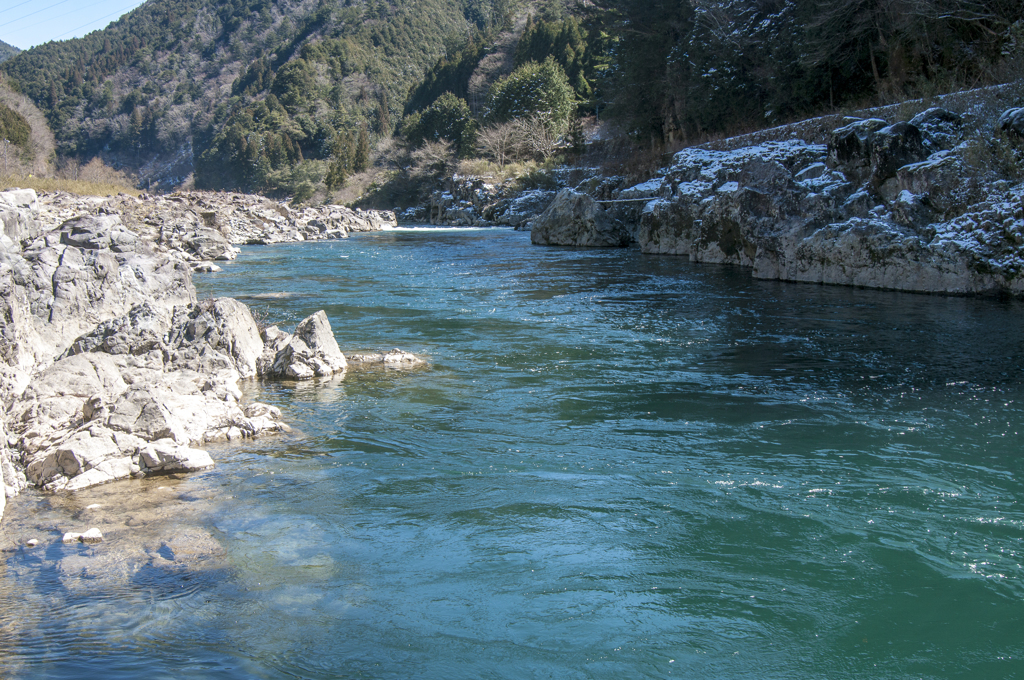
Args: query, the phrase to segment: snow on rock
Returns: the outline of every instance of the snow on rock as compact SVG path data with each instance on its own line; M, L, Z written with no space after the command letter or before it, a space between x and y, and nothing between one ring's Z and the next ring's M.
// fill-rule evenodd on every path
M678 152L659 177L618 192L615 198L650 198L646 202L607 204L604 212L569 210L570 202L555 200L563 208L534 222L534 243L574 245L638 245L644 253L684 255L693 261L734 264L749 267L755 277L924 292L1024 295L1024 185L997 180L991 169L978 169L978 148L962 115L933 107L906 121L891 123L878 118L848 119L832 133L826 146L797 140L768 142L726 151L692 148ZM1024 109L1012 109L1004 113L997 126L1010 132ZM581 198L574 195L571 205L582 208ZM615 238L607 238L611 224L615 224Z

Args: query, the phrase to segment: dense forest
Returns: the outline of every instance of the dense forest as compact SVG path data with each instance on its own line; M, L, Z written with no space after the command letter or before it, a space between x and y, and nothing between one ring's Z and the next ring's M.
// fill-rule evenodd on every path
M632 0L596 0L603 12L605 29L617 35L615 70L609 82L609 114L619 119L632 134L657 140L688 140L707 133L728 132L784 122L850 104L889 103L1019 77L1024 38L1024 4L1016 0L749 0L636 2Z
M505 21L504 0L251 0L152 0L104 29L75 40L45 44L17 55L0 66L10 84L25 93L44 111L57 137L58 154L83 160L100 154L113 164L135 169L144 183L154 179L173 186L194 170L196 186L293 193L323 181L330 158L354 154L360 135L388 138L401 114L408 90L449 46L464 43L468 37Z
M0 40L0 62L1 62L19 53L20 51L19 49Z
M177 185L192 176L196 187L288 194L302 199L343 186L348 177L367 168L379 150L399 143L410 149L440 144L459 157L484 155L499 163L518 158L546 158L581 150L583 121L598 119L637 148L692 143L712 135L754 129L853 104L883 103L1017 77L1024 58L1024 4L1015 0L281 0L151 0L105 29L76 40L46 44L18 54L0 64L7 81L42 108L57 138L59 156L85 161L97 155L138 175L141 184Z

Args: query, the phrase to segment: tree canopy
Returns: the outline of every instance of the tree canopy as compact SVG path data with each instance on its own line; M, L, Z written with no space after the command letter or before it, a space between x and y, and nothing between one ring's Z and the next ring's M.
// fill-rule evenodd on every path
M551 56L541 62L528 62L519 67L508 76L497 81L490 89L487 102L487 116L490 121L501 123L517 118L540 117L554 130L565 131L576 103L575 94L562 67Z
M414 114L408 118L403 127L403 133L408 141L417 147L425 142L445 140L452 143L455 151L461 157L469 156L475 149L476 124L466 101L446 91L434 103L421 113Z

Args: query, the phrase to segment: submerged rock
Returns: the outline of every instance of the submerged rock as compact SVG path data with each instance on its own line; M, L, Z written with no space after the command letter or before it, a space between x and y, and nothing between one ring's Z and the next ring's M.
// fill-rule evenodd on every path
M424 361L412 354L396 348L384 353L376 353L350 354L348 357L349 363L355 365L380 365L390 368L408 368L426 365Z
M80 543L98 543L103 541L103 533L97 528L92 528L83 533L67 532L62 536L62 542L66 544Z
M81 535L79 540L84 543L95 543L102 542L103 538L101 531L97 528L92 528L81 534Z

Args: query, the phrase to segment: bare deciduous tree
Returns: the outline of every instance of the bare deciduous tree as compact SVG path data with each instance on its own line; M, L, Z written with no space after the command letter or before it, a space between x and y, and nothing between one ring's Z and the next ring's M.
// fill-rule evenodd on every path
M456 157L453 145L444 139L439 141L427 141L411 154L417 171L421 173L445 173L453 167Z
M486 127L479 132L477 142L480 151L491 158L503 169L506 163L517 160L521 152L522 140L517 120Z
M478 134L478 147L480 151L494 160L502 169L507 162L517 162L534 158L547 159L558 150L561 139L542 116L535 115L527 118L518 118L505 123L496 124L483 129Z
M73 180L78 180L81 167L80 161L72 157L59 157L57 164L57 176L62 179Z
M535 115L528 118L517 121L527 147L533 156L543 159L547 159L557 151L561 137L554 132L551 124L542 116Z

